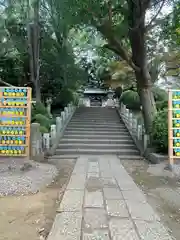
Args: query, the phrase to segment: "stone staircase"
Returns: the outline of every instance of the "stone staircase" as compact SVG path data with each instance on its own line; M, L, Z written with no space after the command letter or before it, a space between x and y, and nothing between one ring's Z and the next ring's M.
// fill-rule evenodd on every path
M92 154L97 154L95 155L104 154L115 154L125 158L130 158L134 159L139 157L139 153L128 132L123 123L120 119L116 111L116 109L110 108L93 107L89 108L82 107L77 109L66 129L63 137L60 142L56 151L56 155L69 155Z

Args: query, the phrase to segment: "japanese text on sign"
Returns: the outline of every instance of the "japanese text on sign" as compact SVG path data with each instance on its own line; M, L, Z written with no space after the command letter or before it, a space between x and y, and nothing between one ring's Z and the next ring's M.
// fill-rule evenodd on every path
M7 156L27 156L29 153L29 148L30 126L30 119L31 97L31 88L12 88L8 87L2 88L1 86L0 91L0 155Z

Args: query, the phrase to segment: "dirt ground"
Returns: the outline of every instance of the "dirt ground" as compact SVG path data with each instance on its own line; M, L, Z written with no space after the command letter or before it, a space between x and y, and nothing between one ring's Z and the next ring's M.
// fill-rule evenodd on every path
M0 198L0 240L42 240L46 238L51 228L55 215L57 207L61 200L65 188L73 169L76 160L69 160L57 160L51 163L55 164L59 171L58 177L54 181L50 186L43 189L36 194L32 195L20 196L8 196Z
M168 227L171 234L176 240L180 240L180 180L174 177L170 171L164 169L166 163L155 165L151 165L147 162L143 160L136 160L122 161L121 162L129 173L144 192L150 205L157 211L164 225Z

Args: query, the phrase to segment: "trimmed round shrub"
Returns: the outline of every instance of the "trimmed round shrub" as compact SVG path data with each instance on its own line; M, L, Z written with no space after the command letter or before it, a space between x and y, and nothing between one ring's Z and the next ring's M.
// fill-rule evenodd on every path
M40 102L37 102L32 108L31 112L32 118L32 120L35 116L35 115L39 114L49 117L48 114L48 112L44 104Z
M47 128L43 126L40 126L40 131L42 134L47 133L49 132Z
M168 113L167 109L162 110L164 111L159 111L156 116L154 120L152 125L151 136L151 140L153 147L155 147L157 151L163 153L167 153L168 151Z
M156 102L156 106L158 111L162 111L164 109L168 108L168 101L166 100L162 101L158 101Z
M47 117L41 114L36 114L34 118L34 122L41 124L39 125L44 127L48 129L49 129L51 124L51 120Z
M141 105L139 96L137 92L130 90L126 90L128 91L123 92L120 98L120 103L122 102L128 109L137 110L139 110Z
M74 95L72 91L73 90L67 89L69 88L65 88L63 89L62 89L57 97L53 100L52 107L54 109L58 108L59 109L64 109L64 106L65 108L68 104L69 103L74 101Z
M118 99L121 97L122 91L122 87L117 87L115 90L115 98L119 98Z
M166 91L156 86L153 86L152 89L153 94L155 99L155 101L164 101L168 99L168 95Z

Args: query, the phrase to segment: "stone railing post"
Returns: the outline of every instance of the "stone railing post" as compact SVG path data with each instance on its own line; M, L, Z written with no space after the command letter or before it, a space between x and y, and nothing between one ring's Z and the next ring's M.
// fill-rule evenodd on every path
M122 104L122 113L123 119L126 123L126 105Z
M62 122L64 125L65 119L65 112L63 110L61 113Z
M30 147L30 154L32 158L35 158L39 156L42 152L41 140L42 136L40 132L40 124L38 123L32 123L31 126L31 130Z
M51 125L50 133L51 139L51 145L53 145L55 143L56 139L56 125Z
M144 152L147 148L149 143L150 138L148 134L146 133L145 128L143 123L142 128L142 134L143 146Z
M131 113L129 113L129 121L128 119L129 125L129 129L132 133L132 129L133 119L133 114Z
M142 140L142 125L138 125L137 128L137 134L138 140Z
M71 113L71 104L68 104L68 115L72 114Z
M64 108L65 118L65 122L67 120L68 116L68 111L67 107Z
M51 109L52 101L52 99L51 98L47 98L46 102L47 108L46 106L48 114L52 119Z
M62 118L60 117L56 117L56 130L57 134L61 131L62 125Z
M43 136L43 145L46 150L49 150L50 146L50 134L48 133L44 133Z
M136 138L137 136L137 119L134 117L132 120L132 133Z
M128 126L129 123L128 121L129 119L129 109L126 108L125 115L125 122Z

